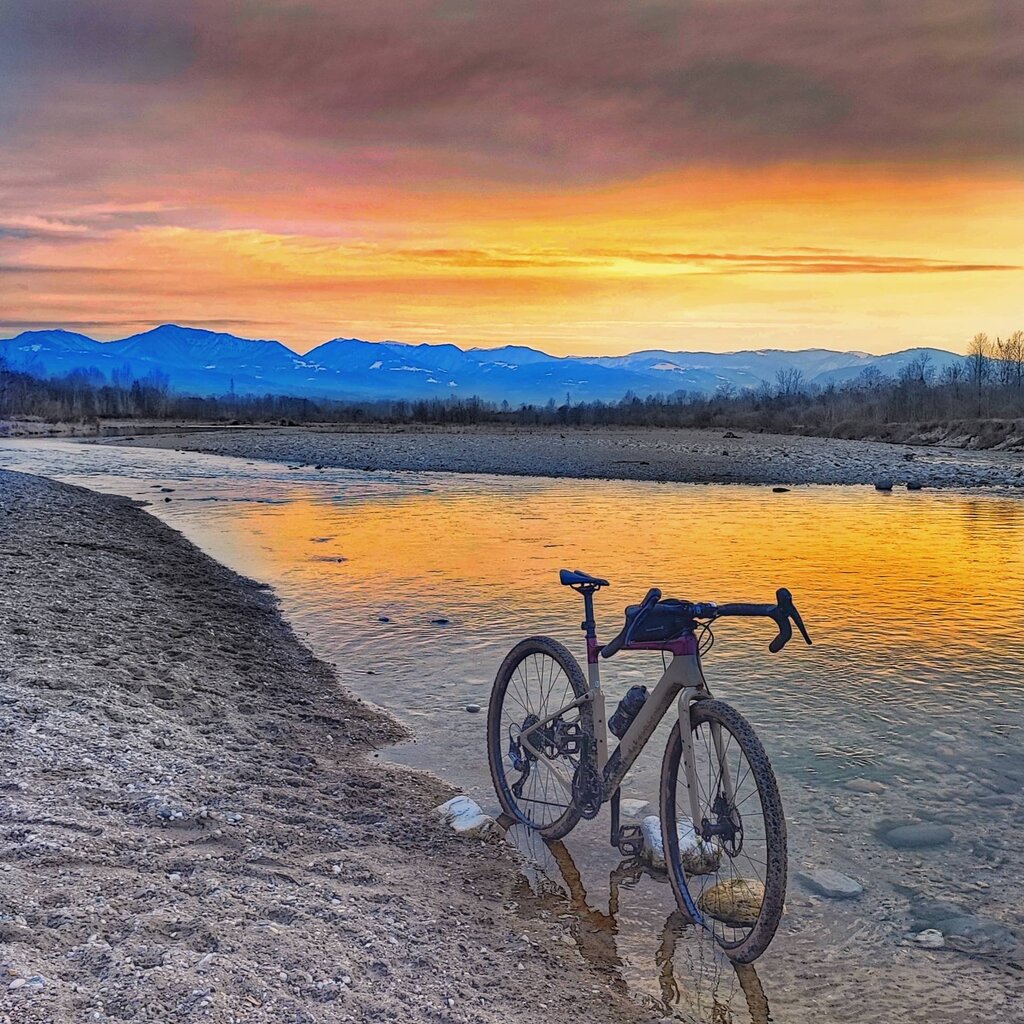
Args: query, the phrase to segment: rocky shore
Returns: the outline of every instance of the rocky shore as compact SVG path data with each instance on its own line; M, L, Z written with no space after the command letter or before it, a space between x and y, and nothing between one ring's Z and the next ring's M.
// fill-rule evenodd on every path
M395 720L345 693L344 674L315 659L282 620L268 590L217 564L133 503L30 476L0 471L0 729L3 733L0 815L0 1020L19 1022L205 1021L268 1024L381 1021L493 1024L519 1019L528 989L530 1013L551 1022L648 1020L650 1015L587 969L558 925L516 917L510 895L518 879L503 845L454 834L431 810L452 792L433 776L382 764L376 750L404 734Z
M1024 487L1024 457L1021 453L727 431L667 429L610 429L384 428L298 428L278 427L175 431L141 437L111 439L109 443L142 445L283 462L357 469L431 471L581 478L607 478L704 483L741 483L786 486L806 484L877 484L931 488Z

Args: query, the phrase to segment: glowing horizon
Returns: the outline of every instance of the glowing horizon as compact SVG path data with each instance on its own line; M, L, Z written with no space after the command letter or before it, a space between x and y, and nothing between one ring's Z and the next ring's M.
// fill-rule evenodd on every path
M934 0L880 16L869 0L853 0L838 13L806 0L787 0L768 9L739 0L542 3L530 0L490 8L467 0L383 0L372 6L324 0L162 3L140 0L129 9L110 0L15 0L0 13L0 61L8 85L0 99L0 333L59 326L108 340L168 322L278 340L301 352L333 337L454 343L464 348L524 344L558 355L610 355L643 349L706 350L827 348L881 353L922 345L961 351L976 331L1004 336L1024 326L1017 297L1024 292L1023 76L1011 57L1024 35L1024 12Z

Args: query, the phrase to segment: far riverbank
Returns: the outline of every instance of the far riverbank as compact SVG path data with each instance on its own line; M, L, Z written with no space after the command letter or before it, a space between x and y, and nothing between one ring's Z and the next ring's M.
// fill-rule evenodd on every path
M297 464L386 471L439 471L553 477L622 479L698 483L740 483L785 486L809 484L875 484L886 480L897 486L937 488L1024 488L1024 457L1020 453L735 431L680 429L536 429L481 427L374 427L252 427L182 430L113 439L109 443L140 445Z

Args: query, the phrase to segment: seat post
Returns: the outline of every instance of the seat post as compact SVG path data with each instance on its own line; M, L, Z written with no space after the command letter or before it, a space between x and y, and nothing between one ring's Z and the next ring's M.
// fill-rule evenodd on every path
M596 623L594 613L593 595L596 588L592 587L582 586L578 589L583 596L585 609L585 618L580 627L585 633L588 640L596 640Z

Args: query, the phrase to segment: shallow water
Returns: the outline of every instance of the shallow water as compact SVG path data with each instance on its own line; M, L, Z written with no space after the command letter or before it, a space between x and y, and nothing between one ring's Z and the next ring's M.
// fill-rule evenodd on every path
M786 1020L943 1020L1006 1019L1015 977L1006 957L930 953L901 946L908 894L963 899L971 910L1009 927L1024 926L1021 843L1024 704L1024 502L1006 496L803 487L778 495L768 488L322 470L142 448L0 441L0 464L152 502L151 510L221 561L276 588L290 621L321 657L338 664L342 682L411 723L418 738L388 756L437 771L494 809L485 753L484 716L465 713L466 703L485 705L494 671L513 641L535 632L557 636L582 658L579 598L557 585L558 567L579 567L613 581L597 598L600 632L606 639L619 629L622 608L656 584L669 596L701 600L771 601L778 585L791 589L816 644L808 649L796 640L779 656L766 651L773 630L763 622L725 621L704 666L714 693L737 705L757 727L779 775L789 825L791 870L832 865L865 883L864 897L842 904L812 898L793 882L781 934L754 971L737 972L678 920L667 884L624 867L608 844L606 813L551 850L538 845L520 892L521 912L568 920L580 953L662 1012L685 1020L732 1021ZM912 817L949 823L957 837L950 847L906 853L890 850L873 835L879 821ZM661 674L659 655L622 654L602 667L610 697ZM665 724L623 786L625 795L655 801ZM959 972L961 989L923 995L912 990L947 971ZM882 795L851 793L844 784L857 777L885 784ZM879 1013L864 1015L865 997Z

